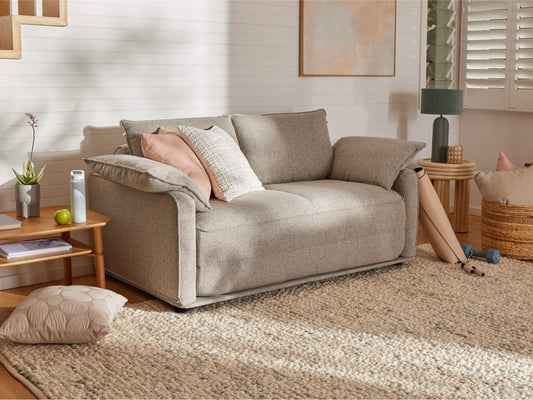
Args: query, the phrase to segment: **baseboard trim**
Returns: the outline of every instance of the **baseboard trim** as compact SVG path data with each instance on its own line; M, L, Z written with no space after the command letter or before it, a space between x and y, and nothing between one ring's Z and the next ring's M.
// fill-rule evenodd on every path
M469 210L470 215L477 216L481 216L481 207L479 206L471 206L470 205Z
M64 271L62 265L39 269L24 273L20 273L2 277L0 279L0 290L3 290L32 285L60 280L63 280L64 276ZM94 265L90 260L83 260L85 261L74 266L74 261L72 268L72 276L75 277L95 274Z

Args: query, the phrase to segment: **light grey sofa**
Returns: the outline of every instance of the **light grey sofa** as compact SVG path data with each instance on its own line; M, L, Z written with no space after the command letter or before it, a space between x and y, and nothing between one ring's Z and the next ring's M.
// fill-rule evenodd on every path
M106 273L141 289L179 308L189 308L330 277L407 261L415 256L418 216L418 181L414 171L405 168L407 161L426 145L422 143L367 137L350 137L341 139L332 148L329 136L325 110L311 112L263 115L229 115L207 118L143 121L121 121L129 145L118 148L115 155L99 156L86 160L96 172L90 176L88 187L90 208L111 218L111 223L103 229ZM211 197L209 203L199 201L197 186L177 169L141 157L140 133L155 131L160 126L175 130L179 124L205 129L217 124L235 139L266 190L249 193L227 203Z

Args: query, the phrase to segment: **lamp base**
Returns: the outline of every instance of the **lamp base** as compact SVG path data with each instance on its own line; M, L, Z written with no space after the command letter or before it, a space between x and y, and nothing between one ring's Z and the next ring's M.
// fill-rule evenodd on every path
M431 162L447 163L448 136L449 128L449 124L447 119L441 115L435 119L433 124L432 145Z

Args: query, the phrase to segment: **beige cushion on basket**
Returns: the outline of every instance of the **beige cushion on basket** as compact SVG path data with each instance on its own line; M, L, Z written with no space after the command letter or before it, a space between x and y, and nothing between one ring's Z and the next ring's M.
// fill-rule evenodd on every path
M13 312L0 328L0 337L21 343L83 343L94 342L102 338L110 332L113 319L127 301L125 297L109 290L96 287L76 285L72 286L50 286L33 291Z
M191 178L198 186L204 195L206 199L210 198L212 188L209 177L207 173L195 153L177 133L177 132L160 127L157 134L143 133L141 137L141 144L144 157L175 167Z
M192 127L180 126L178 133L192 149L200 160L210 178L215 197L221 200L228 202L240 196L253 191L264 190L263 186L250 166L246 158L234 140L223 130L216 125L207 130Z
M474 179L480 191L482 196L485 201L509 205L524 206L533 206L533 167L506 171L482 171L475 174Z

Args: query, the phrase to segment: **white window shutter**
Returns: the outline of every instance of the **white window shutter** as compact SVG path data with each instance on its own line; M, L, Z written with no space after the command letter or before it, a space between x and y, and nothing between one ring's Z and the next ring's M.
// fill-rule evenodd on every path
M505 83L506 79L506 60L508 5L507 0L495 1L466 0L463 4L463 20L462 40L464 101L465 106L496 108L504 107L506 99Z
M513 1L514 9L513 11L516 16L513 26L515 40L514 53L513 77L512 82L513 86L510 91L510 106L514 108L523 109L533 109L533 1Z
M464 90L464 107L494 109L506 109L533 110L533 0L463 0L462 37L462 86Z

